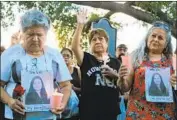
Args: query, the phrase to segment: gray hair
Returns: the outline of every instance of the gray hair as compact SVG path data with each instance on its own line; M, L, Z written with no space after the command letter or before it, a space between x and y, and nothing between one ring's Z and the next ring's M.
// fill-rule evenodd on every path
M47 31L50 27L50 23L51 25L50 19L46 16L48 15L46 15L40 11L35 9L30 9L32 10L29 10L22 15L20 21L20 28L23 32L24 31L30 27L35 26L41 26L45 28Z
M163 53L167 59L171 59L173 51L172 47L171 38L171 30L170 26L166 23L161 21L157 21L155 22L154 22L152 27L149 30L146 35L144 40L142 40L138 48L131 53L132 61L132 63L134 67L135 68L139 66L140 66L141 62L147 57L148 57L148 54L149 50L148 52L147 41L149 36L155 28L159 28L165 30L166 34L166 46L163 51Z

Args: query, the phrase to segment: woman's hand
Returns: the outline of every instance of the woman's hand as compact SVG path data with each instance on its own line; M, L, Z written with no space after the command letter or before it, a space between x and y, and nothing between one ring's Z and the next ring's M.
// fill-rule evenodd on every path
M16 112L21 114L24 115L25 113L25 108L23 104L21 104L23 103L19 101L19 100L11 98L8 103L9 107Z
M128 76L129 72L127 67L125 65L121 65L120 69L119 70L119 75L120 79L124 79L125 80Z
M77 14L77 23L82 24L86 24L88 20L87 18L88 14L87 10L85 9L80 10Z
M177 88L177 75L173 74L172 73L170 80L171 85L175 88L176 86Z
M81 90L81 88L77 87L75 87L72 83L72 89L75 91L80 92Z
M57 115L62 113L64 111L65 107L65 104L64 106L63 102L59 108L55 108L51 109L51 112Z
M105 76L107 76L113 78L118 78L118 73L112 69L112 68L107 65L102 65L101 68L101 73Z
M117 83L118 87L119 85L121 89L124 85L124 87L129 87L127 80L129 73L128 69L125 65L121 65L120 69L119 70L119 79ZM122 85L123 85L123 86L122 87Z

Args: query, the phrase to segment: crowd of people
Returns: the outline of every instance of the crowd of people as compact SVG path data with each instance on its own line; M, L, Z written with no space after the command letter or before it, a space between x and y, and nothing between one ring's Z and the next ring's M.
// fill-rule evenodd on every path
M91 30L89 37L90 52L83 51L81 46L82 42L82 34L84 26L87 22L87 10L80 10L77 14L77 24L71 45L71 48L63 48L60 53L58 50L44 45L47 38L48 31L51 25L51 21L45 14L38 10L32 9L24 13L21 17L20 26L20 30L12 36L12 41L11 46L7 49L1 46L1 79L0 83L1 87L1 119L8 120L12 119L17 120L21 119L28 120L48 119L69 120L154 120L173 120L177 119L177 98L175 99L177 92L175 88L177 84L177 79L172 57L174 56L171 40L171 27L166 23L161 21L157 21L153 23L151 28L147 31L147 35L142 41L139 47L130 54L128 52L128 47L124 44L118 45L115 57L108 54L108 46L109 36L105 30L99 28ZM47 109L34 110L35 106L45 105L50 104L50 86L53 86L57 81L58 87L64 95L60 107ZM68 103L73 90L75 92L79 101L79 112L67 118L62 118L62 113L67 113L64 108L68 107ZM121 64L124 62L122 56L131 56L131 68L129 68L125 65ZM15 90L20 86L24 89L25 97L21 94L21 99ZM124 101L125 108L124 115L121 108L122 100ZM31 105L32 112L26 112L26 104L28 107ZM164 69L168 72L164 75ZM74 58L76 59L77 63L74 63ZM123 117L119 117L122 113Z

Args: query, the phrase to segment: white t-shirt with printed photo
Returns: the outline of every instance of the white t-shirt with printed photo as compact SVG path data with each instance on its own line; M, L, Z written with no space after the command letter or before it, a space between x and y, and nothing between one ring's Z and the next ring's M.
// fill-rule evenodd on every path
M12 65L15 61L16 63L16 70L17 76L20 76L21 74L21 70L24 69L24 63L21 63L20 60L22 57L23 59L25 55L26 56L24 61L25 63L25 69L34 69L32 64L32 59L34 59L34 58L28 55L20 44L18 44L11 47L2 53L1 58L1 80L8 83L5 88L6 92L12 97L13 91L16 85L16 84L13 79L12 74ZM39 71L45 71L46 69L52 71L53 71L53 76L59 83L65 81L71 80L72 78L68 69L62 56L58 50L50 48L46 46L44 49L44 55L37 57L37 63L36 65ZM47 111L48 112L36 112L26 113L26 119L31 119L35 120L42 119L53 119L53 115L52 113ZM5 105L5 118L12 119L13 119L13 113L9 106L7 105Z

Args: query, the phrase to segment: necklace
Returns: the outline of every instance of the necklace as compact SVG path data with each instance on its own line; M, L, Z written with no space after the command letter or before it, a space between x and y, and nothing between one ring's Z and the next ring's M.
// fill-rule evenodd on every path
M167 60L166 56L162 54L161 59L158 61L150 61L149 56L146 54L144 57L143 61L145 61L147 66L150 66L154 68L158 68L162 66L162 67L166 66L166 62Z

